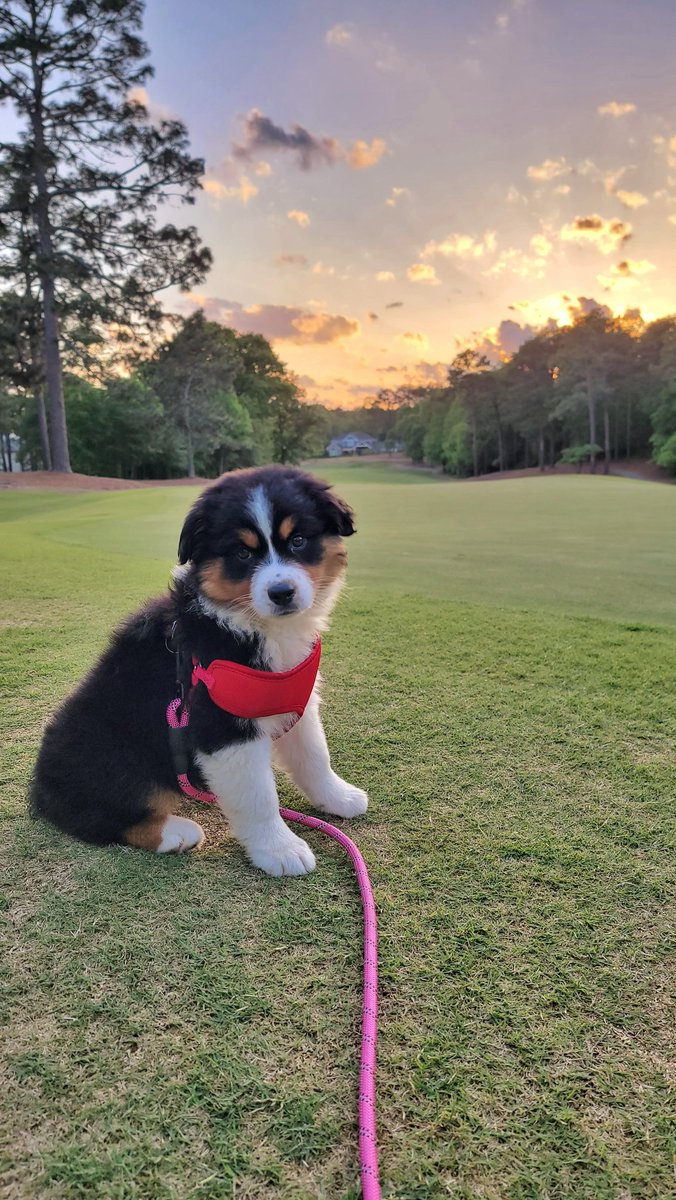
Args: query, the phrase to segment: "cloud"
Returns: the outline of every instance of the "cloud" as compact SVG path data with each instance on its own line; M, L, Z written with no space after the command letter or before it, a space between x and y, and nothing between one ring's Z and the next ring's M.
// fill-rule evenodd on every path
M370 144L363 140L356 140L347 152L346 156L348 164L355 170L365 169L378 163L386 150L386 142L381 138L373 138Z
M668 215L668 221L673 224L676 224L676 213L675 213Z
M392 187L390 195L385 201L386 205L394 208L396 205L398 200L404 197L410 197L411 193L409 189L405 187Z
M418 349L426 349L430 346L428 339L423 333L407 331L400 335L396 340L406 346L412 346Z
M194 306L203 307L206 317L242 332L259 333L274 341L287 341L302 345L322 345L357 336L360 332L360 324L356 319L323 311L314 313L298 307L272 304L259 304L246 307L238 302L225 299L200 297L194 294L188 294L187 300Z
M553 189L554 193L561 195L566 195L570 194L571 190L571 186L566 184L567 185L559 185Z
M410 281L418 283L428 284L434 286L439 286L441 281L438 278L434 267L428 264L420 263L415 263L408 268L407 274Z
M508 248L500 254L497 260L484 274L488 276L497 276L505 272L509 272L523 279L540 279L544 277L546 270L545 259L550 252L551 244L543 235L536 235L531 241L531 247L534 241L540 247L532 257L516 248ZM540 252L545 249L545 242L550 248L544 253Z
M257 162L254 168L254 173L260 177L268 177L273 173L271 165L266 161L262 160Z
M320 260L315 262L312 268L312 274L317 275L327 275L331 276L335 275L335 267L326 265Z
M379 320L378 314L374 312L368 312L367 315L368 319L373 322Z
M359 322L341 315L332 315L324 312L303 314L291 320L293 327L298 330L298 336L289 335L289 339L302 344L323 344L355 336L360 332Z
M237 185L227 185L218 180L204 177L202 181L202 189L215 200L237 198L245 205L259 192L258 188L249 178L246 174L241 174Z
M535 234L530 241L530 246L533 252L539 257L544 258L549 256L553 248L552 242L543 234Z
M535 335L537 331L535 327L527 324L521 325L512 319L505 319L497 326L486 329L472 339L471 346L487 358L492 366L496 366L510 359L523 344Z
M603 254L609 254L619 249L632 235L632 225L617 219L605 219L596 214L586 217L576 217L573 222L563 226L559 235L562 241L569 241L583 246L588 245L593 246Z
M294 210L287 212L287 218L298 224L300 228L305 228L311 223L309 214L301 210Z
M343 47L349 44L353 39L353 27L347 23L335 25L326 32L324 40L327 45L338 47Z
M597 109L597 113L600 115L618 118L636 111L636 104L632 103L619 103L616 101L611 101L603 105L600 105Z
M618 190L615 194L622 204L627 208L634 209L641 207L649 202L647 197L641 193L636 191L630 191Z
M377 272L375 277L377 281L382 282L387 282L392 281L396 278L393 272L388 270L382 270Z
M145 108L149 120L152 124L159 125L164 121L175 121L180 119L174 112L165 106L154 102L150 97L146 88L138 86L130 89L126 98L131 103Z
M634 280L638 277L650 273L656 269L655 265L647 260L639 260L627 259L612 265L607 275L599 274L597 278L607 290L613 290Z
M278 267L295 266L306 267L308 264L308 260L304 255L298 254L283 254L276 257L275 263Z
M395 301L385 305L385 309L393 309L403 307L403 302Z
M317 166L334 164L341 155L341 148L337 139L326 137L316 137L299 124L294 124L288 133L260 111L254 108L244 117L244 141L233 146L233 153L236 158L250 162L260 151L280 152L289 151L303 170L309 170Z
M363 169L379 162L388 147L382 138L373 138L370 143L362 139L356 140L346 148L337 138L314 135L299 124L293 124L289 133L257 109L253 108L243 119L244 129L243 140L233 146L232 153L236 159L251 162L262 152L287 152L300 168L306 171L344 161L354 169ZM264 168L270 166L263 159ZM263 170L262 174L269 174L270 170Z
M505 196L505 201L508 203L527 203L527 197L520 192L515 186L510 186Z
M540 164L527 167L527 173L528 177L537 181L549 181L553 179L569 173L572 169L564 156L556 160L550 159L545 160Z
M480 258L495 251L497 244L496 232L492 230L485 232L482 239L477 241L471 235L459 234L451 234L442 242L431 241L427 243L422 252L422 257L429 257L437 254L447 257L458 257L464 259Z

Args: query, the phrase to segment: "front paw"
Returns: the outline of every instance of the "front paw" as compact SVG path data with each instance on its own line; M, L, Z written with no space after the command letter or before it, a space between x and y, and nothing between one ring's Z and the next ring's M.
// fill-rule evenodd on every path
M247 854L253 864L272 876L300 876L309 873L315 869L316 863L315 856L306 842L284 826L284 832L275 834L269 841L247 846Z
M368 796L366 792L349 784L336 775L326 788L319 794L313 797L313 802L318 809L329 814L349 818L362 815L366 812L368 805Z

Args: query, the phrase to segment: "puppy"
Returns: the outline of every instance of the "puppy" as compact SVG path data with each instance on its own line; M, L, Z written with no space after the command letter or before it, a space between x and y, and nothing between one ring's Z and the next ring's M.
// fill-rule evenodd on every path
M316 866L312 850L281 820L272 759L286 771L316 809L347 818L361 814L367 809L367 794L343 781L331 768L315 684L301 718L289 729L294 713L244 719L214 704L203 681L193 682L194 667L221 659L263 672L287 672L307 659L327 624L344 578L346 555L342 539L354 533L353 513L324 483L292 467L267 467L229 473L204 491L189 512L180 537L179 561L169 593L147 605L115 633L107 651L49 724L38 757L31 789L31 811L73 836L94 844L121 843L161 853L186 851L201 844L204 834L197 822L175 814L182 797L165 714L180 685L190 709L188 757L191 784L210 790L252 863L271 875L303 875Z

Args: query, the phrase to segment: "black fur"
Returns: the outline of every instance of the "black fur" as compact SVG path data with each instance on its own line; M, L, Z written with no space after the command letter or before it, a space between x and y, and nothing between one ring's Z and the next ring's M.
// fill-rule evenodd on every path
M235 635L204 613L197 598L199 563L220 559L229 578L240 578L255 567L255 560L244 565L237 557L235 531L252 524L245 502L253 487L263 486L272 502L275 523L292 513L307 543L297 553L280 540L277 549L301 562L316 562L322 535L349 535L355 530L351 510L330 493L327 485L293 468L265 468L226 475L201 495L186 518L179 544L179 561L192 563L183 579L176 582L168 594L148 604L114 634L109 647L75 692L65 702L46 729L31 787L31 811L71 835L95 844L124 842L124 831L151 816L150 797L157 790L176 792L177 808L182 795L176 781L165 716L168 703L177 695L177 660L182 666L182 682L188 693L193 656L205 664L218 657L269 670L260 637ZM202 683L190 693L190 738L192 749L209 753L237 741L246 741L257 735L256 723L233 717L214 705ZM205 786L193 764L190 777L196 786Z

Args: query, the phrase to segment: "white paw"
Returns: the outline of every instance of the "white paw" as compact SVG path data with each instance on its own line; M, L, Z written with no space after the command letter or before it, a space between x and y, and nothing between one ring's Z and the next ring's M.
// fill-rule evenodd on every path
M205 835L200 825L189 819L172 815L167 818L164 824L161 840L156 853L181 853L199 846L203 842Z
M271 876L301 876L314 870L316 862L313 852L304 840L293 833L284 825L281 832L275 833L269 841L255 846L247 845L246 850L251 862Z
M364 814L368 806L368 796L366 792L349 784L336 775L326 788L313 797L313 804L322 811L328 814L349 818Z

